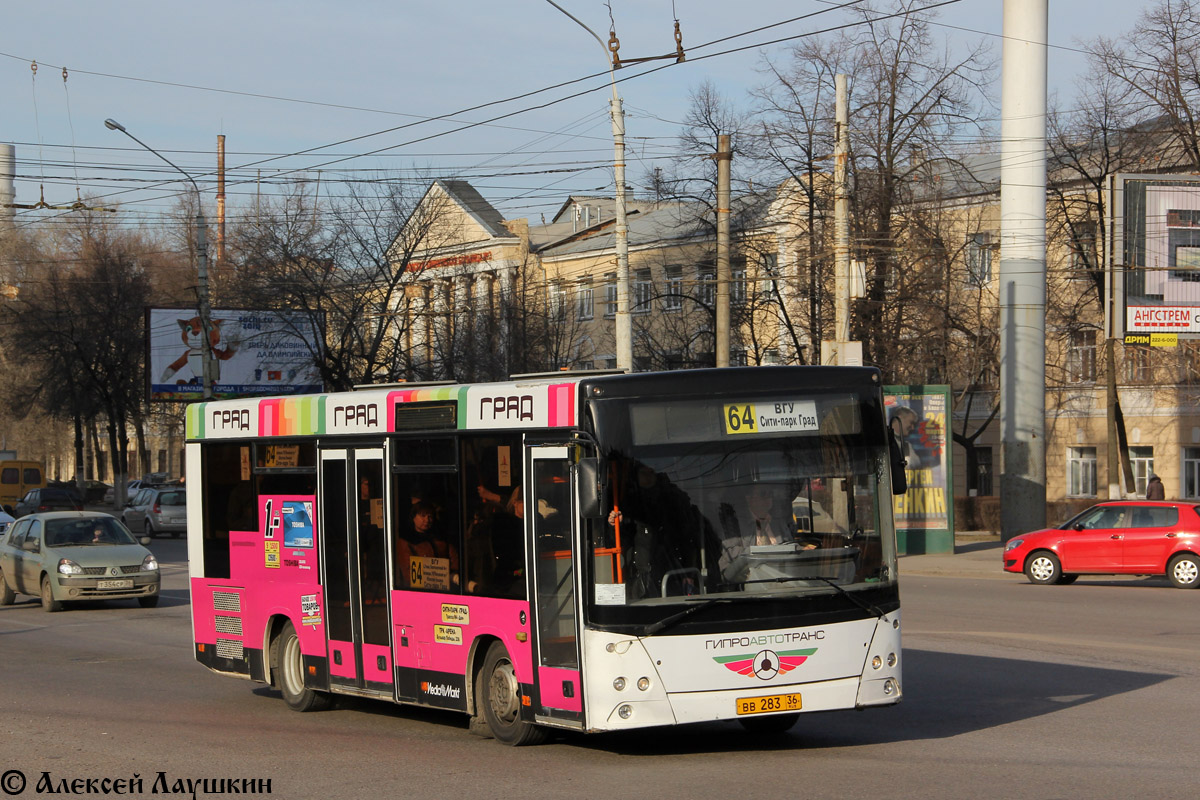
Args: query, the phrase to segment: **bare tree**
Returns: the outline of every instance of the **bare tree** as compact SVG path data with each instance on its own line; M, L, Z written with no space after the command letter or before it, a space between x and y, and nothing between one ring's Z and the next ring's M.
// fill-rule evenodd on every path
M1159 158L1174 166L1200 167L1200 8L1193 0L1160 0L1157 4L1146 8L1130 32L1115 40L1099 38L1088 45L1087 49L1096 68L1115 80L1107 88L1131 120L1169 135L1158 147Z
M929 261L920 254L906 260L905 241L901 210L919 200L915 178L932 163L957 161L957 138L976 126L992 64L983 45L969 46L957 57L932 36L929 17L908 0L898 0L887 13L867 4L859 8L863 24L832 39L809 42L794 51L792 67L774 65L769 70L776 83L760 91L764 106L763 140L770 143L769 155L803 179L817 158L819 122L832 131L835 74L849 75L853 251L867 264L866 297L856 304L852 334L863 342L864 357L898 378L908 370L910 356L904 344L926 333L921 315L911 315L905 302L920 299L931 281L915 273Z

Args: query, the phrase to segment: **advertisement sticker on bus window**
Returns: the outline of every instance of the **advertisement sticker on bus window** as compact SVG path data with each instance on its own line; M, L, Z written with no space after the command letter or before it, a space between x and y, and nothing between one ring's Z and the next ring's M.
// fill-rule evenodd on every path
M469 607L465 605L453 604L441 604L441 619L443 623L449 623L465 625L469 625Z
M438 624L434 626L435 642L439 643L457 645L462 645L463 641L461 628L453 626L443 625Z
M306 626L310 625L314 626L322 624L322 618L321 609L316 594L301 595L302 625Z
M450 576L450 559L413 556L410 560L410 587L420 589L447 590L451 589Z
M765 401L727 404L722 408L726 434L770 434L820 431L815 402L811 400L804 401L795 400Z
M240 448L240 477L241 481L249 481L251 476L250 457L250 450L249 446L244 446Z
M595 585L595 601L597 605L625 605L626 601L626 589L625 584L598 584Z
M264 547L265 567L278 569L281 565L280 550L280 542L267 540L269 541L264 541Z
M512 486L510 446L505 445L501 445L497 447L497 457L498 485L502 487L507 487Z
M283 501L280 506L283 519L284 533L284 546L288 548L311 548L314 544L312 513L312 501Z

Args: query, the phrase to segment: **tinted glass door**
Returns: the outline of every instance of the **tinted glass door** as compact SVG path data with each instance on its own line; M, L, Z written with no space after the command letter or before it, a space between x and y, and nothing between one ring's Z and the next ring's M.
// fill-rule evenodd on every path
M574 503L568 447L530 447L527 467L525 519L528 532L532 537L534 607L537 642L538 685L541 705L553 718L582 720L579 671L580 667L578 632L580 623L576 589Z
M331 683L391 696L394 679L391 662L384 460L382 448L327 450L321 453L320 515L322 520L324 577Z

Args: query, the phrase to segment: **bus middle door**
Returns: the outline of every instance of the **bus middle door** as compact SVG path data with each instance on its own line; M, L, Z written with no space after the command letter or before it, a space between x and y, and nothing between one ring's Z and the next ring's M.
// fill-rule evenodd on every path
M537 717L583 726L583 709L581 691L579 643L579 614L576 590L575 559L574 497L568 448L564 446L535 446L528 449L526 488L527 504L525 514L528 532L532 538L531 557L536 638L535 663L538 696Z
M321 514L325 535L323 540L325 591L331 688L342 688L353 693L393 697L393 681L387 583L386 513L383 450L379 448L351 448L321 451Z

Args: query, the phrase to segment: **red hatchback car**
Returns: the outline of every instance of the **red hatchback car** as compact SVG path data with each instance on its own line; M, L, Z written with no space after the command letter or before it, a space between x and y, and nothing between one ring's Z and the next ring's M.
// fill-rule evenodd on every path
M1020 535L1007 542L1003 556L1004 571L1024 574L1034 584L1069 584L1082 574L1112 574L1165 575L1177 588L1200 588L1200 505L1180 502L1143 501L1111 501L1095 505L1058 527Z

